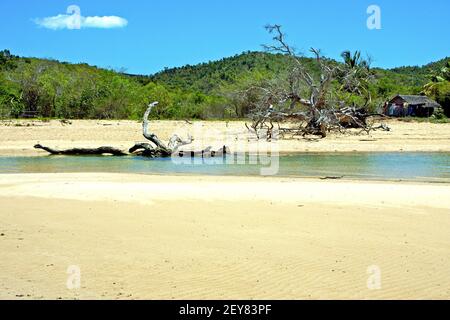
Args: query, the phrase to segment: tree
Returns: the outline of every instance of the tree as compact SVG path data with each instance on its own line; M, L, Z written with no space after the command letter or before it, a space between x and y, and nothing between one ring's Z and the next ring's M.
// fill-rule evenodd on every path
M17 57L11 54L9 50L2 50L4 51L0 51L0 71L3 70L11 70L17 67L16 61L17 59Z
M371 79L369 64L366 60L361 60L359 52L352 55L347 51L342 55L347 62L342 66L333 61L322 56L319 49L311 48L310 52L313 56L315 74L309 71L301 57L286 41L286 36L282 31L280 25L269 25L265 27L270 34L274 34L273 40L275 44L263 46L267 51L285 54L290 60L290 68L285 76L272 79L264 85L251 86L246 93L257 97L251 109L249 116L252 121L251 128L259 137L258 132L263 131L268 139L272 138L273 130L276 124L281 133L289 132L295 135L303 135L312 134L324 137L332 130L342 130L349 127L357 127L368 131L372 129L365 120L370 116L364 108L368 102L361 106L349 105L342 93L348 93L359 96L366 96L370 100L368 85ZM294 122L295 128L282 128L281 124L287 121Z
M374 74L370 68L371 58L365 59L361 58L361 52L356 50L353 54L347 50L340 54L344 61L342 68L338 72L337 77L341 85L340 90L355 96L364 98L364 108L372 101L371 93L369 87L371 82L374 78Z
M450 118L450 61L447 61L445 65L439 72L435 73L430 76L431 81L424 86L422 93L433 98L443 107L445 115Z
M143 136L151 143L138 143L136 144L128 150L129 154L139 155L151 158L168 157L174 156L177 157L210 157L223 156L229 153L229 149L225 146L216 151L211 150L211 146L201 151L187 151L179 150L180 147L191 144L194 140L192 136L188 135L188 140L182 140L177 134L171 137L167 145L159 139L157 135L150 130L150 126L148 118L151 113L153 108L157 106L159 102L150 103L144 114L142 127L143 129ZM42 144L36 144L34 148L43 150L48 152L52 155L72 155L76 156L81 155L103 155L107 154L117 156L124 156L129 155L124 151L113 147L107 146L96 148L76 148L61 150L41 145Z

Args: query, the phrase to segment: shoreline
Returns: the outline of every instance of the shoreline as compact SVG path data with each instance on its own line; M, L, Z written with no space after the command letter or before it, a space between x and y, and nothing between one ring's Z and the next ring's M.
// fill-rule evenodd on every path
M324 183L337 184L344 183L367 184L390 184L411 185L419 187L422 185L434 185L450 186L450 181L415 180L401 179L360 179L347 176L337 179L325 179L321 176L296 176L278 175L272 176L250 175L231 175L188 173L173 173L169 174L165 173L119 172L112 172L92 171L90 172L38 172L16 173L0 173L0 186L1 186L3 178L12 179L18 178L26 180L29 178L36 178L45 180L44 175L50 178L66 177L77 180L88 178L94 176L103 177L107 180L119 180L122 182L132 181L133 182L141 181L141 178L156 179L163 177L172 181L179 179L183 179L195 181L209 180L215 181L219 184L223 182L232 182L238 180L241 182L249 182L261 181L269 183L279 181L288 181L300 183Z
M252 152L252 150L271 150L282 154L305 153L330 153L369 152L450 152L450 123L437 124L433 123L407 122L392 119L383 121L392 128L391 132L379 131L373 131L369 134L357 134L360 130L350 130L348 134L341 135L331 134L323 140L313 137L309 139L299 138L279 140L275 143L268 143L264 141L256 141L254 134L249 133L245 126L245 121L197 121L190 124L183 121L166 120L151 121L152 130L157 134L162 141L167 141L174 133L184 138L190 133L194 138L194 143L184 147L199 150L211 146L215 149L227 145L232 152ZM113 146L120 149L127 150L136 142L144 141L141 123L129 120L75 120L69 125L56 120L41 122L34 120L16 120L14 125L8 126L0 120L0 156L35 155L42 155L47 153L33 149L35 143L61 148Z
M163 175L124 173L107 173L97 172L79 173L38 173L0 174L0 187L3 191L1 197L9 197L20 196L97 201L107 199L116 201L148 201L147 193L154 199L165 199L176 198L213 201L226 199L236 201L248 199L266 201L271 200L281 202L314 202L320 199L322 203L328 203L333 204L343 202L356 203L360 202L365 203L389 205L426 206L441 208L450 208L450 198L446 197L446 191L450 193L450 183L432 184L428 182L410 181L388 181L348 180L344 179L334 180L323 180L319 178L306 178L267 176L211 176L194 174L190 175ZM390 194L384 194L382 200L377 196L386 190L390 190ZM298 194L296 188L305 189L303 194ZM241 190L237 194L235 188Z
M443 154L450 153L450 150L443 150L429 151L425 150L407 151L403 150L385 151L378 151L374 150L364 151L341 151L335 150L333 151L320 150L316 151L281 151L276 153L281 156L311 155L321 155L346 154L344 155L353 154ZM47 157L58 157L56 156L64 157L62 156L70 157L117 157L140 157L137 155L129 154L121 156L105 155L53 155L48 153L44 151L26 150L21 154L19 154L17 150L11 149L0 149L0 157L28 157L32 158ZM258 155L258 153L251 153L241 152L237 151L236 153L241 153L251 155ZM233 152L229 153L233 155Z
M24 172L20 173L12 172L0 172L0 181L2 176L7 176L28 175L28 176L41 174L46 175L65 175L63 174L74 175L94 174L103 175L131 175L147 177L163 177L186 178L208 178L217 179L236 178L247 179L258 178L266 180L269 179L290 179L298 181L331 182L344 182L367 183L383 183L425 185L450 185L450 178L421 179L389 178L376 177L372 178L363 177L359 178L357 177L345 176L337 178L328 178L324 175L311 176L291 175L285 175L263 176L256 174L252 175L248 174L236 174L232 175L214 174L209 174L178 172L167 173L159 172L141 172L87 171L68 171L64 172Z

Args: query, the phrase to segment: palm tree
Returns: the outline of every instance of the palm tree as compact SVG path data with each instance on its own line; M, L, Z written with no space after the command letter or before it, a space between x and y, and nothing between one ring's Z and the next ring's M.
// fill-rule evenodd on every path
M450 61L447 61L446 65L437 73L435 73L431 74L430 79L431 81L424 85L423 89L423 93L428 96L435 96L438 90L438 88L442 83L450 81Z
M371 95L369 89L369 84L374 75L370 69L370 60L361 58L361 52L359 51L352 52L348 50L345 51L340 54L344 61L343 69L340 76L341 90L349 93L356 94L361 96L365 96L366 100L366 107L371 101Z

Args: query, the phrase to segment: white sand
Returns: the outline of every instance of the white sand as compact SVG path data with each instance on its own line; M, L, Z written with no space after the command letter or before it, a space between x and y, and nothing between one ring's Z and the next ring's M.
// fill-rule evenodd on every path
M18 120L20 121L0 121L0 155L45 155L45 151L32 149L36 143L52 147L66 148L79 147L98 147L104 145L108 145L127 150L136 142L143 141L141 124L136 121L109 121L87 120L74 120L72 125L64 125L55 120L48 122ZM408 123L390 119L387 124L393 129L389 132L381 131L373 131L370 135L364 134L355 134L361 130L352 130L350 135L341 136L331 135L325 139L316 139L308 140L299 138L277 141L266 146L259 142L260 148L271 148L280 152L332 152L337 151L344 152L359 151L363 152L384 151L407 151L450 152L450 124L414 123ZM192 146L197 149L209 146L216 148L228 145L232 151L246 152L258 148L254 135L249 133L242 121L225 122L221 121L196 121L191 124L181 121L151 121L151 128L163 141L167 141L175 133L185 138L189 132L196 140Z
M315 299L319 298L450 299L450 234L447 229L450 224L450 184L331 181L279 178L145 176L118 174L23 174L19 175L0 175L0 286L0 298L56 298L169 299ZM81 270L81 289L67 290L67 267L77 265ZM381 270L381 290L371 290L367 288L368 268L374 264Z

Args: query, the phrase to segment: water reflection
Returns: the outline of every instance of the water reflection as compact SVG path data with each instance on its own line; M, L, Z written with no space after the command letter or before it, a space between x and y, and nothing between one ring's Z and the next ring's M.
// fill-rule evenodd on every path
M349 178L372 179L394 179L417 180L450 181L450 153L316 153L280 156L278 176L344 176ZM170 159L150 159L139 157L120 157L98 156L71 157L63 156L46 156L44 157L0 157L0 173L45 173L68 172L97 172L156 173L160 174L175 173L215 175L259 175L263 164L253 161L247 157L242 159L220 158L198 159L192 160L187 158L182 161Z

